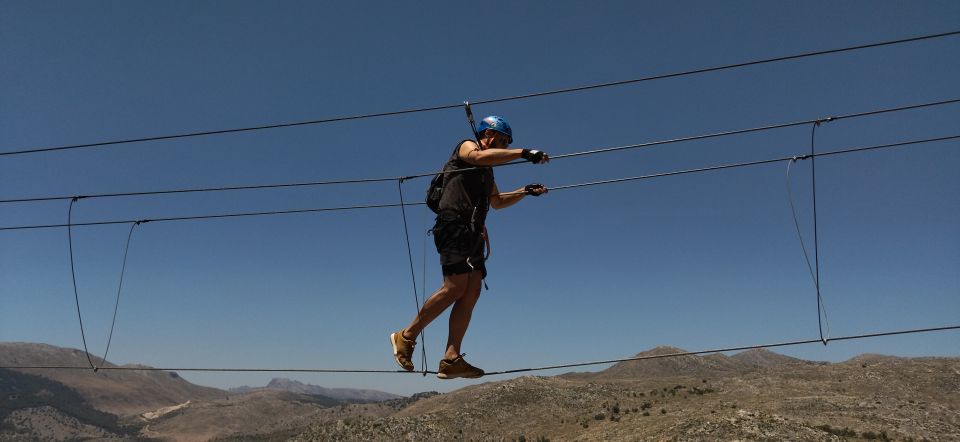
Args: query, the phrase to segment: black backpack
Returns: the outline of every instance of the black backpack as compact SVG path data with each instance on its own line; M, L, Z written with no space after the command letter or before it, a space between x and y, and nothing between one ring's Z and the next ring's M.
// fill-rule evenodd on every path
M445 174L441 172L436 174L432 179L427 190L426 199L426 205L435 213L439 213L439 207L442 196Z

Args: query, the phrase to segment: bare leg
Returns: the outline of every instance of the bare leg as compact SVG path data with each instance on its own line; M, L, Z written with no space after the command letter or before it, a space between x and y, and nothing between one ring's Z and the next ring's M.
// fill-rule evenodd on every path
M480 296L481 290L482 272L476 271L470 274L469 283L466 288L465 294L456 301L451 312L449 320L449 330L447 347L444 358L448 360L453 360L459 356L462 342L471 319L473 310Z
M467 293L469 280L479 278L470 278L470 274L453 275L445 276L443 286L436 291L424 304L417 316L416 315L403 333L404 338L412 340L416 338L426 326L434 320L448 308Z

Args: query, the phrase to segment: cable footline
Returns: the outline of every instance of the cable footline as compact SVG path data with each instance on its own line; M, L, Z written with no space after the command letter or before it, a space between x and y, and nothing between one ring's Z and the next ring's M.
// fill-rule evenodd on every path
M378 373L389 374L393 373L402 374L438 374L434 371L418 371L390 370L360 369L314 369L282 368L275 369L269 368L162 368L150 367L102 366L93 371L167 371L174 372L179 371L202 372L287 372L310 373ZM0 366L0 369L17 370L94 370L90 367L83 366L30 365L32 366Z
M687 76L764 64L880 47L960 35L960 31L946 32L826 50L808 52L785 56L761 59L738 63L678 72L596 84L483 100L470 101L474 104L487 104L582 91L678 77ZM460 108L462 103L442 105L386 112L372 113L296 122L272 124L230 129L192 132L178 134L69 145L52 147L32 148L13 151L0 152L0 156L4 156L87 148L194 137L312 125L335 122Z
M811 154L802 156L784 157L772 159L707 167L646 175L560 186L547 188L551 190L559 190L623 182L711 171L810 158ZM400 207L398 203L354 206L275 211L238 213L180 217L158 218L138 221L142 223L153 222L196 220L238 217L279 215L290 214L379 208ZM960 135L947 136L842 150L829 152L817 153L816 157L860 152L957 139ZM50 224L48 225L37 225L0 227L0 231L53 228L68 227L68 224ZM79 223L73 223L69 225L73 227L106 225L131 223L138 220L116 220L118 221L106 221ZM414 206L425 205L425 201L413 203L403 203L403 206ZM509 195L517 192L504 192L500 195Z
M103 198L173 194L214 192L319 186L330 185L388 182L433 176L439 173L460 173L476 169L476 167L458 170L424 173L399 177L383 177L286 183L171 189L164 190L106 193L77 196L68 195L6 199L0 199L0 203L17 203L68 200L76 197L87 198ZM951 104L960 103L960 98L880 109L825 118L820 118L712 133L605 148L595 149L552 156L550 160L554 160L670 144L736 135L812 124L821 121L842 120ZM524 160L489 167L498 167L528 163Z
M782 347L818 343L822 343L821 338L813 339L792 341L776 343L722 348L689 352L680 352L658 355L637 356L635 357L578 363L547 366L489 372L485 376L527 372L608 364L622 362L688 356L754 349ZM860 339L918 333L954 330L960 329L960 325L949 326L875 333L828 338L827 342Z
M640 356L625 358L517 369L489 372L485 376L497 375L596 365L600 365L621 362L675 357L754 349L801 345L806 344L820 343L821 339L810 339L775 343L722 348L689 352L681 352L658 355ZM205 372L292 372L315 373L380 373L423 374L421 371L387 370L346 369L250 368L169 368L116 366L98 368L100 370L133 371L182 371ZM960 329L960 325L913 329L835 337L829 339L829 341L839 341L922 333L956 330ZM42 370L66 369L71 370L91 370L90 366L69 366L31 365L29 366L0 366L0 369L23 370L31 369ZM426 371L427 374L436 374L436 371Z

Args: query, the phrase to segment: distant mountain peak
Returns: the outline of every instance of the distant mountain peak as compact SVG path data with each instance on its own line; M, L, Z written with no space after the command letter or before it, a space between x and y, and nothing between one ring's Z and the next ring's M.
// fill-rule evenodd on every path
M807 363L810 362L799 359L779 354L764 348L759 348L742 351L731 358L751 367L770 367L788 364Z
M245 393L263 390L269 390L282 391L315 396L321 396L349 402L378 402L386 400L402 398L402 396L376 390L344 388L330 388L308 384L299 381L286 378L272 378L265 387L259 388L241 387L230 390L237 393Z
M664 345L660 345L648 350L638 353L635 357L654 356L660 356L670 354L684 353L688 353L688 351L680 348L669 346Z

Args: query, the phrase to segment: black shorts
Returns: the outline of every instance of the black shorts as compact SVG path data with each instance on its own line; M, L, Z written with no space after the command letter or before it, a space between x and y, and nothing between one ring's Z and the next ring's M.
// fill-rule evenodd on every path
M436 248L439 253L443 276L447 276L467 273L478 270L486 277L486 271L484 263L484 244L482 236L482 228L471 228L469 222L463 221L461 217L445 216L438 216L436 223L432 231Z

